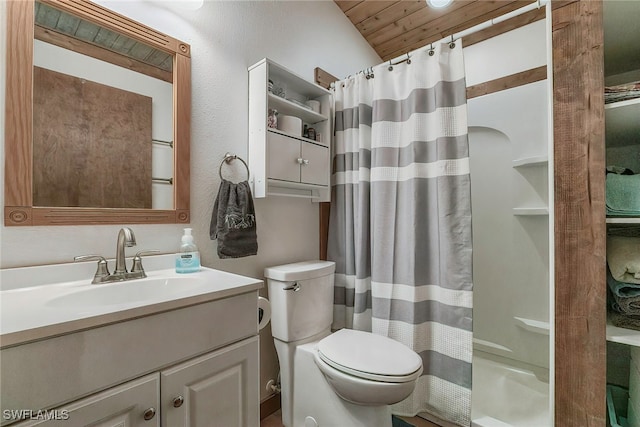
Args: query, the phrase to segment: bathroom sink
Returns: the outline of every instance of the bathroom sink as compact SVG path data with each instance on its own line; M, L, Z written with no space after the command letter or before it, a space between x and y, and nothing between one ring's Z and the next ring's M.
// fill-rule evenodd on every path
M145 257L146 278L99 284L90 284L96 270L96 262L74 263L4 269L0 269L0 348L16 345L132 319L197 305L257 290L263 285L261 280L203 267L197 272L186 274L177 274L174 269L175 253Z
M170 299L177 297L204 285L205 281L199 278L189 277L169 277L167 278L155 278L94 285L87 288L53 298L46 302L45 306L62 308L75 307L94 307L118 305L138 302L147 300L152 296L157 299Z

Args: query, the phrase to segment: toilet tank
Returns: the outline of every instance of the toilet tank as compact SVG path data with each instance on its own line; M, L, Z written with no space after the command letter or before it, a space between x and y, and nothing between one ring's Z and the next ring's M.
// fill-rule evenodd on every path
M335 263L327 261L307 261L266 268L264 272L267 281L272 314L271 321L272 334L274 338L286 342L298 341L315 335L330 328L333 318L333 294Z

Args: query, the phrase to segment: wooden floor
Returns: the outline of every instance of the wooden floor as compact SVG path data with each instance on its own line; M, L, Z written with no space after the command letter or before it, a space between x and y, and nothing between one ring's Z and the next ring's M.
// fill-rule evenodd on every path
M260 427L283 427L281 420L281 412L279 409L278 411L267 417L261 421ZM421 418L417 417L402 417L403 419L412 424L416 427L439 427L439 426Z
M283 427L283 425L281 421L281 411L279 410L267 417L262 420L261 419L260 427Z

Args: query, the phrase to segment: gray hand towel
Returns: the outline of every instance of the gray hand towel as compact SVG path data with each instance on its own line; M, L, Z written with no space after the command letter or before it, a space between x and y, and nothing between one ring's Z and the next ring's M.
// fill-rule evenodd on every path
M249 184L246 180L237 184L226 180L222 180L213 209L210 227L210 240L218 240L217 254L221 259L242 257L256 255L258 250L254 204Z

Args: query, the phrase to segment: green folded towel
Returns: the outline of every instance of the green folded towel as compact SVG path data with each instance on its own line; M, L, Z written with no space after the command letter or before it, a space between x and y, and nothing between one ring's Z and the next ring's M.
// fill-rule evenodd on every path
M610 173L606 175L606 198L607 214L621 216L640 216L640 174L632 175L621 175Z

